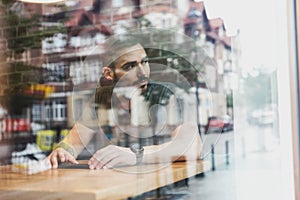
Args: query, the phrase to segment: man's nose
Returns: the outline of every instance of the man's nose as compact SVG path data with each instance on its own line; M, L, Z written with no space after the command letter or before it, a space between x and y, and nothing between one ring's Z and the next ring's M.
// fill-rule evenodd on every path
M140 63L139 63L136 69L137 71L137 75L138 77L142 77L146 75L146 72L144 66Z

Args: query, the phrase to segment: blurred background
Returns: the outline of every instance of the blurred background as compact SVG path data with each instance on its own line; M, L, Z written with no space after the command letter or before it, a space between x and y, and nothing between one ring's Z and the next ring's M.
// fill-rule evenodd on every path
M166 193L180 193L181 199L290 199L294 197L293 180L290 113L291 109L289 89L289 36L293 31L289 11L293 9L292 1L275 0L241 2L236 0L203 0L70 0L41 3L32 1L18 1L2 0L0 10L1 16L0 49L0 165L25 162L31 159L42 160L65 135L75 123L74 119L81 115L84 103L88 99L99 79L103 65L101 54L105 52L105 40L111 36L137 29L141 30L153 27L162 30L166 30L165 39L156 40L154 35L150 35L161 49L151 55L150 62L160 63L167 67L155 69L153 73L167 73L169 68L174 70L186 78L192 84L187 96L183 95L181 100L185 106L181 118L187 118L192 115L197 117L200 134L204 143L203 158L212 162L212 169L203 176L190 178L189 187L167 187ZM108 138L123 146L128 146L128 138L121 138L107 110L106 118L99 122ZM183 38L177 35L188 37L194 42L187 46L180 56L163 50L170 46L176 48ZM143 142L147 145L161 143L168 139L168 135ZM167 125L173 127L182 119L174 117ZM89 53L96 47L100 49L99 55L94 56ZM168 108L173 116L179 116L178 110ZM133 121L133 125L137 127L141 125L139 121ZM203 63L202 50L207 58Z

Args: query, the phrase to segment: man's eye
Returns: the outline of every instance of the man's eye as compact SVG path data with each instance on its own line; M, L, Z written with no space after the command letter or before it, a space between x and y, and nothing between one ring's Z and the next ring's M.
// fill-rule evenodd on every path
M131 65L127 65L123 67L123 70L128 71L134 68L136 66L133 64Z
M144 59L146 60L142 60L141 63L143 65L148 63L148 59Z

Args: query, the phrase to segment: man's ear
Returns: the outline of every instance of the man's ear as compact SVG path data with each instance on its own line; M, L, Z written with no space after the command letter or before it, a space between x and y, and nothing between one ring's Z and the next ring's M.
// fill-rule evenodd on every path
M113 70L110 68L106 66L107 67L103 67L102 72L103 76L108 80L113 80L114 74Z

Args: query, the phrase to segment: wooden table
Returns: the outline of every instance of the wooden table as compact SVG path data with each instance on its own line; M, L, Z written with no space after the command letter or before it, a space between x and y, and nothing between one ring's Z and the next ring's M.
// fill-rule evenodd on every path
M29 175L13 172L9 166L2 167L0 171L0 200L16 199L27 200L51 200L56 199L77 200L120 199L124 199L136 196L141 194L170 184L209 170L211 165L206 161L189 161L187 162L180 162L165 164L156 164L126 167L122 167L115 169L96 170L82 169L52 169L33 175ZM81 164L85 164L84 160Z

